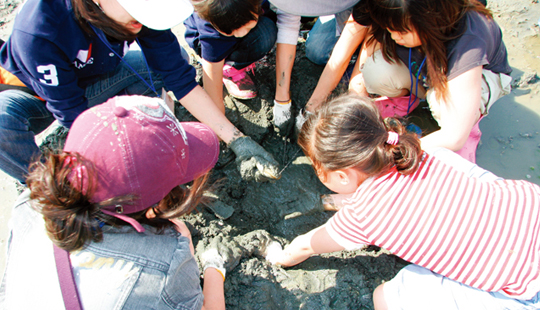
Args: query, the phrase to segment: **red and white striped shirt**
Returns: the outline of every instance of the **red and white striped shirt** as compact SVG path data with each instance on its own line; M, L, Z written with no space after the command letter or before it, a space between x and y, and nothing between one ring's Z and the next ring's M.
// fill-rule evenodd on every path
M381 177L369 179L363 182L341 210L332 217L326 226L331 237L339 244L348 249L358 248L366 244L372 244L385 248L403 259L470 286L487 291L500 291L514 298L528 300L540 291L540 187L527 181L501 180L486 182L470 176L432 156L426 154L419 168L414 174L406 176L399 173L395 168Z

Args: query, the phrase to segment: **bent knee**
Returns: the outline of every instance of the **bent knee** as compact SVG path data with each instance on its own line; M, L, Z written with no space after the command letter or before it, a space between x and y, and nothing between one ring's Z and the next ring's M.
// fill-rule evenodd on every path
M384 60L375 62L370 58L364 65L361 70L363 74L364 83L369 93L383 96L394 97L398 97L404 89L410 90L410 78L408 69L404 67L403 63L397 64L392 64L385 61Z
M388 62L384 59L380 50L374 53L373 56L368 58L361 68L365 85L368 92L372 94L376 94L389 97L397 97L402 96L410 92L412 87L416 86L417 81L414 78L411 85L411 75L409 70L406 65L399 61L392 63ZM423 98L425 97L425 93L424 88L420 85L418 85L418 97Z
M312 44L308 45L306 41L306 43L305 54L308 59L315 64L323 66L327 64L328 60L329 60L332 49L328 49L324 47L319 46L315 46L315 44Z

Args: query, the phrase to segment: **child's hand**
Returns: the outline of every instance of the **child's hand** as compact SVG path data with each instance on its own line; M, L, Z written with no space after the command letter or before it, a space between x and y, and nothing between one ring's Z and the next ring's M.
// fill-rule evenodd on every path
M189 229L183 221L179 219L173 218L175 219L170 219L168 220L175 224L175 230L177 231L183 236L189 239L189 245L191 254L194 255L194 247L193 245L191 233Z
M265 259L271 263L278 266L282 259L283 254L283 250L281 244L275 241L273 241L267 246Z
M173 219L169 219L175 226L176 231L177 231L183 236L187 237L191 239L191 235L190 231L184 222L181 220L175 218Z

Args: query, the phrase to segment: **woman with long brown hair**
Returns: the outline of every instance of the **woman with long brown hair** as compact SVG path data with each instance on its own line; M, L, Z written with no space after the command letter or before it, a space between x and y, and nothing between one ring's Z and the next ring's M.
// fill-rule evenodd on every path
M398 116L405 116L419 104L417 98L426 98L435 119L441 128L421 139L423 147L442 146L457 152L468 160L475 162L476 149L481 133L478 127L479 120L486 115L494 102L510 91L511 71L501 31L485 4L475 0L450 0L446 1L428 0L362 0L353 8L352 19L348 26L351 30L349 36L342 36L336 45L342 48L334 51L326 68L306 107L307 112L314 112L338 83L354 51L361 46L348 89L360 95L388 97L384 102L395 104ZM379 105L384 114L394 114L393 110L383 105Z
M501 30L486 7L476 0L452 0L446 1L424 0L366 0L365 7L355 18L365 23L371 21L375 38L379 39L382 54L375 55L360 68L366 88L384 73L377 69L379 62L402 66L405 80L410 80L410 93L415 93L423 87L427 89L426 95L432 114L440 126L440 130L421 138L423 148L441 146L457 152L466 159L475 162L476 150L481 134L477 124L496 100L510 92L511 72Z

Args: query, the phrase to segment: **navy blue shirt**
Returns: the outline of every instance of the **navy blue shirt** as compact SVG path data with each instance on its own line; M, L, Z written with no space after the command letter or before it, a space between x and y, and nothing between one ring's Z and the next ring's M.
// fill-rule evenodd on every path
M244 38L237 38L233 36L226 36L221 34L214 28L212 24L201 18L199 16L195 11L189 18L184 21L185 29L185 38L190 47L196 51L203 59L209 62L219 62L223 60L233 52L237 43L241 41ZM261 1L261 5L265 14L271 14L268 1L266 0Z
M220 62L233 52L235 45L243 38L237 38L233 36L225 36L218 32L212 25L212 24L200 18L198 14L195 12L183 22L186 28L185 33L185 38L190 47L199 53L204 60L211 62ZM198 50L197 46L200 46L200 53Z
M448 58L448 68L447 73L448 81L475 67L480 66L495 73L499 73L510 74L512 70L508 61L507 50L503 41L501 29L494 20L474 11L471 11L466 13L457 32L462 34L455 39L450 41L445 44ZM412 49L410 66L414 75L417 76L419 67L422 63L425 56L416 49ZM409 49L398 45L397 48L397 53L400 59L408 66L409 60ZM421 76L425 77L427 73L427 66L425 63L422 67Z
M14 25L12 34L0 51L0 65L12 73L47 102L47 107L62 125L70 127L74 119L87 108L88 103L85 94L85 87L99 76L114 70L121 61L97 36L90 36L84 32L75 18L70 0L28 0L21 8ZM180 46L172 30L160 31L145 29L144 35L139 37L141 48L151 69L161 75L168 90L172 91L178 99L182 98L197 86L195 79L196 71L181 57ZM129 42L109 43L119 55L125 55ZM100 29L97 34L104 36Z

